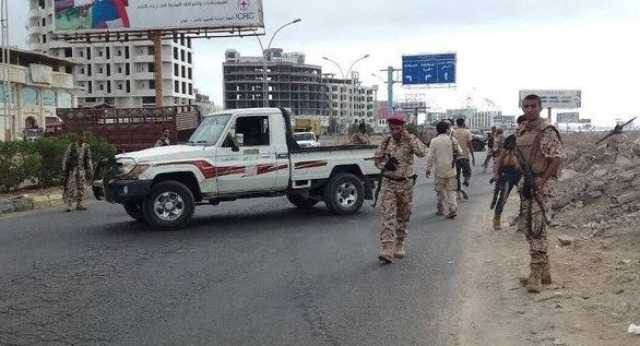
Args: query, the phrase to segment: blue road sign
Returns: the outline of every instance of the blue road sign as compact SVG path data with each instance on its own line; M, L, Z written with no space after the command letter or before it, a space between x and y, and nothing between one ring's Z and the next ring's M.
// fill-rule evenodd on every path
M403 85L423 85L446 84L456 84L456 72L457 56L454 52L448 54L418 55L403 56Z

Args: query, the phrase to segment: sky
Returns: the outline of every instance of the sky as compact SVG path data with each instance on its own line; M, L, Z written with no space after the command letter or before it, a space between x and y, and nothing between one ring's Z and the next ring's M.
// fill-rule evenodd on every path
M384 76L380 70L390 66L401 68L402 54L453 52L458 53L458 82L455 89L405 88L397 84L394 90L401 101L406 94L423 94L432 110L463 107L471 96L482 108L482 99L489 99L505 114L518 115L518 91L522 89L581 89L583 94L581 118L592 118L595 124L607 126L617 119L626 119L639 113L637 104L640 76L640 46L636 41L640 34L640 0L463 0L449 1L435 0L321 0L263 0L267 38L281 25L299 17L302 22L286 28L275 38L273 46L289 51L304 52L307 56L307 63L321 65L325 73L339 73L335 66L323 60L325 56L338 61L346 70L353 61L366 54L371 56L354 67L365 85L380 85L378 100L386 100L386 85L372 73ZM194 44L195 86L212 97L219 106L222 102L222 65L225 49L236 49L243 55L260 56L259 45L255 37L195 40ZM23 0L9 0L12 44L25 47L28 2Z

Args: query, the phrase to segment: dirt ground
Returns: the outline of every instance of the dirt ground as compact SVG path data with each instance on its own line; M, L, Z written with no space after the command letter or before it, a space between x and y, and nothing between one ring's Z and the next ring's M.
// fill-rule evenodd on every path
M477 212L478 224L470 225L466 245L466 256L460 267L464 278L461 302L459 345L598 345L627 346L640 345L640 336L626 333L630 323L640 324L640 201L637 193L634 200L618 201L619 195L637 192L640 179L640 158L631 158L631 162L599 159L585 166L585 159L574 154L566 169L580 167L576 175L561 182L564 187L559 197L566 199L557 205L553 225L549 230L550 255L554 282L539 294L529 294L521 282L528 274L528 246L523 234L508 226L517 213L519 201L517 195L512 197L503 216L503 231L494 231L492 227L492 214L489 210ZM592 138L571 136L567 141L570 152L579 152ZM593 185L602 185L599 190L589 189ZM558 238L565 240L563 246ZM601 179L604 183L596 184Z

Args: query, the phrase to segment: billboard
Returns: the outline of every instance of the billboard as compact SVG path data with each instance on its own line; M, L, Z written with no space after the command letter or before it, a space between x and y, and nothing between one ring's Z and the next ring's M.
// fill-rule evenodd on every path
M415 55L406 55L402 57L403 63L403 85L407 86L416 85L443 85L456 83L457 57L457 53L447 53L443 54Z
M579 123L580 121L578 112L567 112L563 113L558 113L557 116L557 122L560 123Z
M519 104L521 105L524 98L529 95L538 95L542 100L542 108L567 109L576 109L581 108L581 90L521 90L519 96Z
M55 33L64 33L122 32L160 30L165 31L204 28L212 29L231 28L264 28L262 0L194 0L190 1L174 0L55 0Z

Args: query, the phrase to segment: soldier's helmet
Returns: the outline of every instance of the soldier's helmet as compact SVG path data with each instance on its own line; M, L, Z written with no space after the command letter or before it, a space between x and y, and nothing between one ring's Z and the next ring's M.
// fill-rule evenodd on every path
M406 121L405 120L403 116L399 115L395 115L387 119L387 122L392 125L404 125Z

